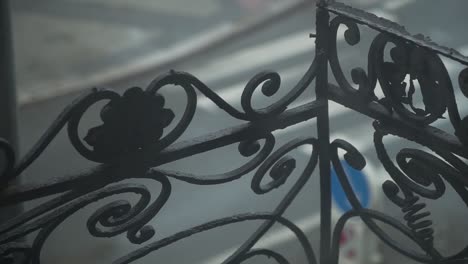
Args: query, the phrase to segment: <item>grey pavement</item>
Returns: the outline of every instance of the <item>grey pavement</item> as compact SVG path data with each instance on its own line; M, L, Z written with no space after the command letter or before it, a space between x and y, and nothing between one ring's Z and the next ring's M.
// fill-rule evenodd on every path
M315 9L311 6L278 23L220 47L212 49L209 53L175 65L175 69L193 73L235 107L240 105L239 96L247 81L256 73L268 69L278 71L282 78L282 92L288 91L304 72L314 56L314 41L307 34L314 31ZM261 196L255 195L250 188L251 174L246 175L237 181L219 186L196 186L173 181L173 193L161 213L151 222L158 231L152 241L204 222L210 220L242 212L267 211L273 208L298 177L295 172L282 187L269 194ZM468 36L463 34L468 20L463 12L468 6L467 1L442 1L411 0L389 1L354 0L349 3L406 25L410 32L430 35L434 41L453 47L464 53L468 54ZM108 239L94 238L87 233L85 222L96 208L116 199L112 197L88 206L60 225L48 240L41 257L44 263L107 263L141 246L129 243L124 235ZM159 259L164 263L219 263L258 226L260 222L248 222L210 231L151 254L135 263L152 263ZM372 120L331 103L331 120L332 138L345 138L357 147L367 159L372 177L380 182L387 177L377 159L372 141ZM95 165L79 156L70 144L65 133L60 133L41 158L36 161L24 174L24 182L43 181L55 177L77 173ZM79 92L23 106L19 114L21 152L25 153L58 114ZM467 215L460 209L464 206L450 191L446 197L440 201L433 202L437 242L442 252L448 254L460 249L467 240L464 234L456 231L464 224L453 219L466 219ZM168 164L163 168L202 174L212 174L230 170L247 161L239 155L234 145L222 149ZM318 256L318 241L317 217L319 202L317 172L312 177L286 214L288 218L298 223L305 231ZM190 138L240 123L230 117L200 95L196 116L181 140ZM270 231L268 239L261 240L260 245L279 251L287 256L291 263L304 263L304 256L298 243L278 227ZM344 67L366 66L367 49L373 33L362 28L363 35L360 46L350 48L343 41L339 41L340 55ZM294 138L301 136L316 136L316 125L314 119L276 133L277 147ZM160 71L145 73L103 85L121 91L132 86L146 86ZM171 109L181 109L185 103L184 94L176 87L167 87L163 92ZM411 263L387 247L381 246L384 263ZM403 147L413 144L397 138L389 138L386 142L389 152L394 154ZM99 122L95 107L83 121L82 132ZM298 170L302 169L308 152L302 148L292 153L298 160ZM386 200L382 199L385 211L401 218L400 212ZM459 65L446 63L452 80L456 81ZM300 104L314 99L313 88L294 103ZM266 99L259 94L254 105L261 107L278 98ZM450 132L450 126L446 120L436 124ZM144 181L153 191L157 194L159 185ZM459 103L463 114L468 114L467 104ZM250 263L271 263L264 259L255 259ZM137 196L124 196L135 201ZM448 19L456 16L457 23ZM116 34L123 34L118 29Z

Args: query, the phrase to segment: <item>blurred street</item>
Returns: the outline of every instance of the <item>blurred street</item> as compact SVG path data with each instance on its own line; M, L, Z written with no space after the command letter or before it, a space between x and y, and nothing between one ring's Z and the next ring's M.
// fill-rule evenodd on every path
M297 8L301 0L203 0L191 1L189 5L186 0L165 0L161 1L145 0L132 1L120 0L46 0L42 1L17 0L12 1L15 51L20 103L25 103L55 96L137 73L187 57L208 45L224 40L243 27L257 23L268 17L284 10Z
M61 110L81 93L80 79L91 87L96 86L116 89L120 92L132 86L146 87L158 74L172 69L186 71L196 76L236 108L240 106L240 95L248 80L257 73L266 70L278 71L282 79L280 92L271 98L255 95L255 106L264 107L288 92L304 73L314 58L314 39L309 38L309 33L315 32L315 4L303 5L292 13L258 29L182 61L175 61L165 64L168 57L201 45L201 41L238 29L240 25L296 5L295 1L227 0L161 1L49 0L38 2L21 0L13 2L18 93L21 106L19 117L21 151L23 155L33 145ZM155 240L210 220L239 213L272 210L294 183L299 173L292 174L284 186L266 195L258 196L250 190L251 173L238 180L221 186L197 186L174 181L171 197L160 213L151 223L156 229ZM464 54L468 54L468 37L466 33L468 2L463 0L444 1L432 0L351 0L346 3L405 25L412 34L421 33L431 37L435 42L452 47ZM97 239L88 234L85 223L92 211L114 199L105 199L82 210L62 224L46 243L42 257L44 263L108 263L144 245L132 245L124 235L109 239ZM158 259L165 263L221 263L261 223L255 222L238 224L205 233L148 255L137 263L151 263ZM386 175L376 157L372 139L372 120L332 103L330 108L332 139L344 138L359 149L368 161L367 172L377 184L382 182ZM73 174L95 165L79 156L69 143L66 133L61 133L42 156L24 173L24 181L40 182L50 178ZM319 195L318 168L285 215L306 232L318 257ZM240 156L235 145L165 165L163 168L206 175L232 170L249 160ZM446 254L455 252L468 241L464 234L449 232L452 226L463 227L457 219L466 219L468 213L456 210L444 212L440 209L463 207L462 203L449 193L447 197L435 203L433 220L441 232L436 234L436 245ZM187 131L179 140L188 139L242 123L230 117L204 96L199 94L197 112ZM276 227L257 245L283 252L291 263L304 263L304 255L291 233ZM362 36L360 44L350 47L343 40L343 33L339 41L340 60L344 69L367 66L367 52L374 33L361 26ZM315 120L311 120L274 133L277 140L276 148L299 136L317 137ZM166 105L177 113L185 106L186 100L182 88L168 87L162 91L167 101ZM386 247L382 246L383 263L412 263ZM385 201L381 194L374 194L378 209L398 215L400 211ZM389 153L393 153L412 144L393 137L386 142ZM293 153L298 160L297 171L302 170L311 150L300 149ZM99 123L95 108L82 124L82 131ZM446 66L455 84L461 67L448 61ZM312 86L293 106L315 100ZM113 81L108 77L126 70L133 73ZM461 114L468 114L468 104L459 103ZM437 124L450 132L448 121L444 120ZM144 181L158 193L159 185ZM256 259L252 263L272 263L265 259ZM150 68L161 63L168 68ZM140 74L131 65L145 69Z

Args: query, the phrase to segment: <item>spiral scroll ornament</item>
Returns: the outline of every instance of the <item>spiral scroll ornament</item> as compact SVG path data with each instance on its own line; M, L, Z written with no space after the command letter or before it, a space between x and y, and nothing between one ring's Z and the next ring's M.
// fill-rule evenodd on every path
M413 194L409 195L403 199L397 196L400 191L398 187L394 182L390 181L386 181L382 186L385 194L392 202L400 206L401 210L404 214L404 219L406 220L406 224L420 240L424 242L424 246L427 250L433 247L434 234L434 230L432 227L432 221L427 219L430 215L430 211L424 211L426 204L422 202L419 202L420 198L419 196Z
M357 217L384 243L402 255L419 262L448 264L468 263L468 244L450 256L442 254L435 239L438 229L430 202L442 198L450 190L468 207L468 118L461 115L453 85L442 57L460 62L463 67L458 76L458 85L462 94L468 97L468 58L419 35L412 35L396 23L333 1L318 1L316 39L316 56L302 77L290 88L275 71L260 71L247 81L236 106L223 99L217 92L190 73L172 70L159 75L146 88L132 87L121 93L111 90L94 88L83 94L64 109L31 149L19 160L8 142L0 138L0 156L3 166L0 170L0 208L32 201L38 204L0 225L0 263L41 264L46 243L67 220L85 208L98 205L82 225L91 236L97 238L122 238L135 247L132 251L116 258L113 263L120 264L136 262L156 251L205 232L214 232L235 224L252 222L259 225L238 247L230 251L222 262L226 264L248 263L264 258L273 263L286 264L293 263L289 255L279 250L262 246L261 241L277 226L286 230L301 250L305 263L339 264L340 238L347 221ZM224 216L165 235L159 217L170 209L170 199L177 195L175 183L209 191L219 185L230 183L240 179L247 181L246 189L253 197L279 195L278 203L261 212L245 212ZM330 100L374 119L373 144L379 161L390 178L381 185L385 197L396 206L402 219L363 206L349 179L348 171L343 167L343 159L353 170L362 171L367 165L367 160L357 148L345 140L335 139L330 143L331 123L335 110ZM43 183L16 184L17 177L31 167L64 129L79 156L95 165L89 170L69 176L50 175L53 180ZM313 176L319 163L320 205L320 259L317 259L308 233L286 217L289 208ZM223 159L242 158L241 165L214 173L196 173L174 165L170 171L164 165L225 147L230 148L232 157L218 156ZM225 114L241 124L189 139L200 96L207 98ZM362 25L377 31L366 56L367 67L342 68L339 55L340 39L348 47L360 44ZM332 227L330 163L351 206ZM312 119L317 117L317 131L309 131L306 137L289 138L283 143L274 132ZM390 155L383 141L387 134L417 143L421 148L402 147L395 155ZM184 98L182 109L172 109L166 101L165 90L170 88ZM383 222L414 243L414 247L405 247L382 227ZM83 120L99 105L103 105L98 115L99 124L85 129ZM315 79L316 98L296 107ZM445 117L453 129L449 133L435 126ZM275 99L265 107L255 107L258 97ZM329 83L328 66L336 82ZM146 181L159 186L157 190L150 189ZM311 147L312 153L297 150ZM30 238L30 244L21 243L26 237ZM317 132L318 138L309 137Z
M141 257L140 251L150 252L162 245L167 246L177 241L180 234L163 238L157 237L157 227L150 223L164 207L172 194L171 179L197 185L211 185L224 184L238 179L257 169L252 181L252 190L258 194L266 193L284 185L296 168L296 161L288 152L302 145L315 145L315 140L310 138L293 140L273 152L276 142L271 130L285 127L281 123L275 124L272 120L281 119L290 104L301 95L315 77L316 64L314 60L304 77L285 96L265 109L252 108L253 92L263 83L261 91L264 96L271 96L280 90L280 76L273 72L262 72L253 77L247 84L241 98L242 112L230 105L194 76L183 72L170 71L158 77L145 89L133 86L121 95L114 91L102 89L93 89L76 100L61 113L31 150L16 164L14 152L8 142L0 139L0 146L6 160L0 179L3 188L36 160L65 126L72 146L86 159L99 163L97 167L82 174L33 188L7 189L7 193L0 201L2 206L52 196L49 200L0 226L0 258L5 264L19 254L23 255L24 263L41 263L41 252L49 237L67 219L83 208L101 200L123 194L133 194L139 197L135 203L124 199L111 201L95 210L87 220L86 226L91 236L109 238L125 234L129 242L135 244L149 243L153 239L158 238L152 243L155 247L145 247L120 258L116 263L128 263ZM225 145L237 144L239 154L250 161L232 170L212 175L197 175L187 172L162 170L158 165L190 155L194 148L189 146L180 150L177 158L171 157L171 146L188 128L196 111L197 99L197 90L234 118L249 121L255 134L243 132L231 135L223 143L213 135L187 144L202 145L200 153ZM252 249L253 244L276 223L282 224L295 233L310 263L315 261L313 251L301 230L287 219L282 218L282 214L310 176L316 164L318 155L315 150L299 181L273 212L234 216L214 221L182 232L186 234L193 234L239 221L262 220L264 224L253 237L240 247L239 251L230 257L237 263L245 262L254 257L261 256L271 257L279 263L289 263L283 255L268 249ZM187 98L185 109L175 125L176 113L165 106L165 99L160 90L169 85L181 87ZM78 133L81 121L90 108L101 101L106 103L100 112L101 124L91 128L83 138ZM131 179L148 179L161 185L159 193L155 193L142 184L122 182ZM299 122L314 117L320 108L312 104L312 114L292 111L291 118ZM37 233L30 246L18 246L15 241L35 232ZM259 134L255 123L269 122L275 126L265 127ZM271 181L265 184L267 175L271 175ZM236 130L245 130L245 124Z

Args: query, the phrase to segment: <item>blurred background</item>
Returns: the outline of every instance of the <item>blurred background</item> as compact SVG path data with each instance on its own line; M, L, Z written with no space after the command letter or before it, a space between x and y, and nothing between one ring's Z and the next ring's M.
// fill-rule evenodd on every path
M59 0L13 0L12 9L16 78L19 112L20 152L26 153L60 112L82 92L93 87L113 88L120 92L132 86L146 87L158 74L174 69L190 72L208 85L233 106L239 107L242 90L251 77L264 70L276 70L282 77L281 92L268 100L258 94L254 105L260 107L267 105L285 94L302 76L314 57L314 41L308 34L315 32L315 2L311 0ZM157 229L153 241L207 221L239 213L272 210L297 179L310 153L310 149L301 148L292 153L298 162L297 171L281 188L265 195L257 195L250 190L251 173L234 182L218 186L197 186L174 181L171 197L162 210L150 223ZM345 3L402 24L413 34L422 33L438 43L468 54L468 37L466 33L468 2L464 0L350 0ZM55 230L46 243L41 258L44 263L108 263L144 245L132 245L123 234L109 239L91 237L86 229L85 222L96 209L117 198L110 197L84 208L68 219ZM372 120L332 103L330 107L332 138L346 138L366 156L368 163L364 172L364 183L357 182L369 206L402 217L402 213L379 192L381 182L388 177L376 158L372 137ZM258 220L221 228L195 236L148 255L134 263L220 263L261 224ZM78 173L97 165L79 156L69 142L66 133L60 133L46 151L23 175L23 182L42 182L52 178ZM431 201L437 248L444 254L458 252L468 241L463 232L458 232L467 216L464 204L450 189L442 201ZM357 221L349 224L343 235L341 263L412 263L380 242ZM285 214L306 232L318 257L319 227L319 200L318 175L316 171L311 179ZM165 165L164 168L200 174L212 174L231 170L249 161L238 154L237 144ZM230 117L205 97L199 94L197 113L181 141L242 123ZM299 244L287 230L275 226L257 245L280 251L293 263L306 263ZM352 48L339 38L339 53L343 68L367 67L367 54L374 32L361 26L362 41ZM311 120L274 133L278 146L298 136L316 136L315 121ZM167 100L166 105L179 115L187 100L181 88L168 87L162 90ZM82 123L82 133L100 122L98 114L101 104L89 111ZM396 154L402 147L412 146L411 142L390 136L385 142L390 153ZM462 65L444 60L455 85ZM334 220L347 209L337 193L335 199ZM312 87L292 105L297 105L314 100L314 92ZM464 98L456 87L461 112L466 115L468 111ZM436 123L440 128L453 133L447 120ZM157 194L160 188L156 182L144 182ZM248 263L272 263L269 259L255 258ZM136 202L139 196L129 194L123 198ZM25 204L27 210L42 201ZM407 241L395 234L395 238L410 246Z

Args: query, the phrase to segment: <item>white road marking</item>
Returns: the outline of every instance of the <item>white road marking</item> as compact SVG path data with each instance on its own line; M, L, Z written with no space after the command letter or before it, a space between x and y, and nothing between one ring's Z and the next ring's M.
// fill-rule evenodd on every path
M103 69L84 78L81 76L70 76L67 78L54 81L38 82L34 84L35 89L20 89L18 92L18 102L20 107L37 102L79 91L93 87L100 86L107 83L132 77L155 68L165 67L179 61L189 58L195 54L207 50L211 47L224 44L230 40L239 38L244 33L255 27L263 28L268 20L274 18L280 19L290 11L296 8L305 7L309 5L305 1L284 1L284 5L279 5L253 19L246 20L241 23L228 22L219 24L210 28L206 31L200 33L195 37L191 37L163 51L159 50L153 53L145 55L107 69Z
M236 103L236 100L240 101L241 96L244 88L248 81L249 80L245 80L245 81L228 87L217 91L216 93L223 98L223 99L231 104ZM303 64L301 65L292 67L280 72L280 74L282 81L282 85L287 82L295 78L299 79L305 72L309 65ZM209 99L203 95L199 95L198 100L198 107L202 109L209 110L217 108L217 106Z
M245 70L245 67L256 68L260 65L270 64L273 61L291 56L291 52L283 54L275 54L274 58L270 60L266 60L261 56L257 61L255 57L263 52L259 47L254 47L253 50L243 51L238 54L233 55L233 62L237 60L240 64L233 63L233 68L224 68L225 71L220 71L228 77L232 72L240 69ZM256 244L256 247L267 248L274 248L284 242L295 239L294 234L287 229L279 229L274 232L268 233ZM350 136L342 132L330 134L331 139L341 138L349 140L356 148L362 151L368 150L370 143L369 135L363 133L357 137L349 138ZM229 102L240 98L245 83L231 86L220 91L219 95ZM307 218L299 220L296 224L305 232L312 230L320 226L320 215L316 214ZM329 117L333 118L343 114L350 110L334 103L330 103L329 110ZM301 72L306 66L303 65L290 68L281 75L286 80L299 76L298 72ZM237 248L231 248L207 261L206 263L220 263L230 256ZM386 8L392 10L397 9L414 1L412 0L405 0L391 4L386 4ZM395 21L397 20L395 16L380 10L372 10L372 12L382 17ZM303 122L291 127L294 130L299 130L312 125L310 122ZM385 140L385 145L393 145L402 138L392 136ZM201 98L199 102L200 107L205 108L212 108L209 100ZM378 82L375 91L376 95L380 98L383 94ZM468 45L458 49L461 53L468 54ZM452 72L455 68L455 64L447 64L447 71ZM304 104L305 101L298 101L289 107L293 107ZM279 130L275 134L285 134L292 130ZM306 154L310 154L311 148L300 148ZM215 67L222 67L222 63L210 65L212 71ZM242 63L250 61L254 61L249 63L250 67ZM222 77L216 76L211 80L216 80ZM204 69L200 75L203 75L207 69ZM272 54L272 51L266 51L267 54ZM273 43L269 48L276 47ZM316 122L316 119L312 119L311 122ZM305 52L306 48L302 47L304 50L300 52ZM255 56L246 60L249 56Z
M235 26L231 23L219 24L214 28L190 38L187 40L162 51L157 51L142 57L138 57L121 65L116 65L113 67L104 69L83 79L74 76L66 79L62 79L47 83L47 86L39 85L38 89L24 91L19 88L18 95L18 102L20 106L55 97L68 94L74 91L80 91L86 88L99 86L100 84L115 80L121 79L125 76L134 76L146 71L159 65L164 65L181 58L188 57L196 51L202 49L210 43L215 43L221 39L231 34L235 30Z
M383 6L384 9L389 10L394 10L404 8L402 7L406 6L415 2L415 0L393 0L391 1L386 1Z
M218 57L206 66L199 69L193 69L191 73L207 83L218 81L237 73L244 71L256 70L272 64L275 62L292 57L292 56L309 52L313 59L314 44L314 40L309 38L310 30L295 33L273 40L270 42L260 44L244 49L235 52L229 55L222 57Z
M300 40L307 32L299 32L265 45L258 45L246 50L243 50L223 58L220 62L216 62L202 69L197 73L201 76L213 71L216 67L221 67L221 73L207 79L210 81L215 81L226 77L237 71L253 68L257 68L260 66L267 65L292 55L305 52L310 49L312 51L314 48L304 44L305 42ZM247 80L244 81L220 90L216 93L229 103L235 103L239 100ZM296 66L280 71L283 83L300 78L308 66L307 64ZM314 126L316 119L313 119L308 122L303 122L285 129L276 131L274 134L279 136L284 134ZM330 103L329 108L329 114L330 118L335 118L352 110L334 103ZM216 108L216 105L203 95L199 95L198 106L203 109L208 110ZM362 150L369 146L368 134L361 137L353 138L353 145ZM456 62L448 60L446 66L449 73L453 73L457 66ZM384 95L378 82L374 91L377 97L382 98ZM388 19L397 20L390 14L377 10L374 12ZM290 105L289 108L293 108L301 105L311 100L311 98L308 100L299 100ZM468 54L468 44L457 49L462 53ZM394 144L399 138L397 137L389 137L386 144ZM346 134L332 134L332 138L346 138ZM345 27L340 27L339 40L343 39ZM273 54L272 58L265 58L264 54ZM296 48L290 48L284 49L285 45L292 45ZM222 65L233 65L235 66L222 67ZM304 147L304 151L311 151Z
M290 58L295 55L310 53L311 60L313 59L315 47L314 40L309 38L310 30L294 33L271 41L271 42L259 44L233 53L227 56L217 58L211 63L200 69L193 69L191 72L206 83L216 82L240 72L245 72L264 68L284 59ZM338 34L338 41L342 41L344 38L345 27L340 27Z
M98 3L106 7L111 10L114 8L126 9L136 12L149 11L157 12L165 14L169 14L182 16L201 17L207 17L212 16L220 11L222 7L220 1L216 0L197 0L196 3L188 4L186 0L161 0L157 1L151 0L140 0L136 1L120 0L75 0L78 4Z
M313 56L314 44L308 41L308 37L309 31L301 31L278 39L266 44L256 45L252 47L218 59L209 65L198 70L194 68L191 72L205 83L207 84L221 80L242 71L255 70L263 68L283 59L310 51L312 61ZM239 99L248 80L244 80L234 85L218 90L216 93L229 103L232 103ZM302 76L309 65L304 64L296 66L280 71L281 78L283 83ZM217 107L211 101L203 95L199 95L198 102L198 106L207 110ZM344 38L345 27L340 27L338 34L338 41L342 41Z

